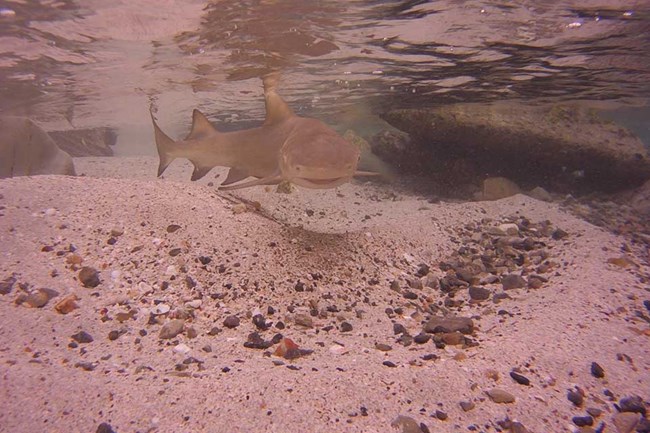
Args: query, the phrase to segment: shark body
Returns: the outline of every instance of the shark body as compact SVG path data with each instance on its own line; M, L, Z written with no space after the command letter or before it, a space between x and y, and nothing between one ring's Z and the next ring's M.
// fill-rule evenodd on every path
M350 181L354 175L372 175L376 173L357 171L360 150L318 119L298 117L276 92L277 76L264 77L264 91L266 111L266 118L262 126L234 132L219 132L200 111L194 109L191 133L183 140L174 141L161 130L152 115L156 143L160 160L158 172L159 177L175 158L187 158L195 166L191 179L197 180L203 177L215 166L230 167L229 174L219 189L231 190L260 185L271 185L286 181L308 188L332 188ZM238 183L250 177L255 179Z

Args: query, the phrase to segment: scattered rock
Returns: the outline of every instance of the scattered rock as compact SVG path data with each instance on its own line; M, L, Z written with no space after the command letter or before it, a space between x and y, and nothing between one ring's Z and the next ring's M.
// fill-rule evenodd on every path
M301 326L307 328L313 328L313 322L312 317L307 314L299 313L297 314L296 314L294 318L294 322L296 325Z
M75 302L80 299L74 294L70 294L65 297L57 303L55 305L55 310L59 313L64 315L69 313L78 308L78 304Z
M487 391L487 394L493 402L498 403L515 403L515 397L507 391L498 388L494 388Z
M530 380L526 377L514 371L511 371L510 374L511 378L521 385L529 386L530 384Z
M619 433L631 433L636 427L640 420L640 416L638 413L628 412L622 412L614 415L613 419L612 421L618 432Z
M41 288L34 291L26 295L19 296L16 300L16 304L19 305L23 304L28 307L33 308L42 308L53 298L59 295L55 290L45 288Z
M444 316L432 316L424 326L424 331L430 333L448 333L457 331L466 334L471 334L475 328L471 318L456 316L442 317Z
M387 360L382 362L382 365L386 366L390 368L396 368L397 366L396 364L391 361Z
M14 285L17 281L15 277L11 276L7 278L0 282L0 295L5 295L9 294L12 290Z
M231 315L227 317L224 319L223 324L226 328L232 329L238 327L240 323L240 319L236 316L235 315Z
M392 348L390 345L382 343L376 343L375 346L376 349L380 351L386 352L392 350Z
M340 328L342 333L343 332L350 332L353 330L353 326L348 322L342 322Z
M182 228L181 227L181 226L177 224L171 224L167 226L166 231L169 233L173 233Z
M95 268L89 267L83 267L79 272L78 276L80 281L84 287L89 288L94 288L100 284L99 273Z
M605 375L604 369L597 363L596 362L592 362L591 367L591 373L594 377L599 378L603 378Z
M501 280L503 288L503 290L508 290L526 287L527 283L525 279L521 276L516 274L508 274L503 276Z
M175 337L180 334L183 330L184 325L184 321L180 319L171 320L164 324L160 331L159 336L160 339L171 339Z
M294 342L288 338L283 338L273 355L287 359L294 359L311 354L313 350L306 349L302 349Z
M477 301L484 301L489 299L491 295L491 291L485 288L476 286L470 286L469 289L469 295L472 300Z
M448 414L447 413L440 410L436 410L435 415L436 418L443 421L447 419L448 418Z
M590 426L594 425L593 424L593 418L590 416L576 416L572 418L572 422L579 427Z
M272 346L275 343L271 341L266 341L261 337L259 333L253 332L248 335L248 340L244 343L244 347L248 348L257 349L266 349Z
M414 342L418 344L424 344L428 342L431 338L432 337L428 334L423 332L421 333L420 333L413 338Z
M81 331L77 333L72 335L71 338L78 343L83 344L90 343L94 341L93 337L85 331Z
M646 410L645 405L642 398L638 396L631 396L622 398L619 402L620 412L633 412L642 414L644 417L646 414Z
M111 426L107 423L101 423L98 427L96 431L96 433L115 433Z
M464 412L467 412L475 408L475 404L473 402L469 401L461 401L459 404Z
M583 393L578 390L569 390L567 394L567 399L575 405L575 406L580 407L583 405L584 399Z
M413 418L401 415L400 415L390 424L394 428L401 428L403 433L424 433L420 426Z

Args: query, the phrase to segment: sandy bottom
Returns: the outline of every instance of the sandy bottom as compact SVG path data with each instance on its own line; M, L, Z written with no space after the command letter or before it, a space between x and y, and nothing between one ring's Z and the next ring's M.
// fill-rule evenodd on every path
M298 190L286 195L260 187L229 193L217 192L213 173L199 183L189 183L189 166L175 163L163 180L155 179L155 158L82 158L74 161L82 177L26 177L0 180L0 303L0 432L95 432L102 422L117 432L405 432L508 431L508 420L518 421L531 432L560 432L578 429L572 418L593 413L594 428L603 422L611 433L619 399L636 395L650 400L650 314L642 302L650 299L648 250L562 211L559 206L520 195L494 202L435 203L381 185L352 184L325 191ZM472 318L473 328L462 334L422 329L431 316ZM299 346L295 360L277 356L280 338L288 338ZM83 287L79 273L84 266L98 270L100 282L94 287ZM505 281L514 275L528 282L523 287L504 290ZM58 311L67 296L76 295L76 308L64 314ZM486 393L496 388L515 400L501 404ZM485 289L487 300L471 299L469 286ZM182 325L177 336L161 338L171 322ZM570 389L584 397L579 407L566 397ZM256 332L267 348L247 348ZM531 382L518 384L509 374L514 369ZM594 361L604 369L604 378L591 374ZM518 233L504 234L504 223L516 224ZM499 250L496 261L484 257ZM530 283L539 273L541 285ZM488 260L491 269L479 269Z

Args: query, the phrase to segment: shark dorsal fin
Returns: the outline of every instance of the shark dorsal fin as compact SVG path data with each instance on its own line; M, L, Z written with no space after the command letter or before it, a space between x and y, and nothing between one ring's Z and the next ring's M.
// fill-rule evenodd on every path
M190 134L185 139L194 139L218 132L204 114L201 113L198 109L194 109L193 114L193 119L192 126Z
M280 96L276 91L277 86L279 79L279 74L275 73L271 73L263 78L266 113L264 125L269 125L279 123L295 115L293 111Z

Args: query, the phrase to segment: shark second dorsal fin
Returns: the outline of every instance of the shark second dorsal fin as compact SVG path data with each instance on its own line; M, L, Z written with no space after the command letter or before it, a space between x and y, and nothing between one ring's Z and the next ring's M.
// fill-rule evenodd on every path
M218 132L207 118L197 109L193 109L193 119L191 131L185 140L191 139L195 139L211 134Z
M279 79L279 73L272 73L263 78L266 113L264 125L269 125L279 123L288 118L295 116L293 111L280 96L276 91L277 86Z

